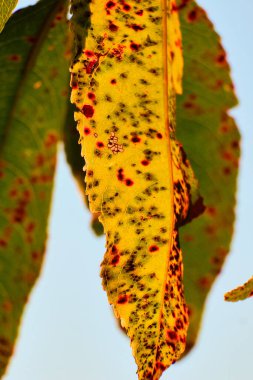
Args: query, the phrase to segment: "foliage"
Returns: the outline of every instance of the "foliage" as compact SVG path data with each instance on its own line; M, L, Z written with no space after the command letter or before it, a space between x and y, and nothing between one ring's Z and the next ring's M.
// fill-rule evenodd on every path
M253 296L253 277L251 277L244 285L237 288L225 294L225 300L231 302L235 302L246 299Z
M17 1L19 0L0 0L0 33L4 27L5 24L9 18L13 10L17 4Z
M239 153L239 133L233 120L227 111L237 103L234 93L225 51L205 12L192 0L172 1L144 0L140 3L133 0L126 2L103 1L73 0L71 29L75 39L73 64L71 68L72 101L76 104L77 132L73 117L74 107L68 104L68 69L72 40L69 34L65 16L67 1L41 0L35 6L26 8L13 15L0 36L1 55L4 69L0 74L3 87L0 104L2 117L0 121L0 263L2 282L0 297L0 377L4 374L15 340L24 305L39 274L45 251L48 218L53 182L57 142L63 141L67 160L82 192L89 196L93 230L99 235L105 230L107 241L107 248L101 271L104 287L116 314L129 337L138 367L139 379L158 379L164 370L195 344L206 297L228 254L233 231L235 198ZM252 281L225 296L227 300L237 300L252 294ZM2 1L0 20L3 26L16 2ZM80 155L79 137L85 162ZM85 184L83 170L84 164L86 172ZM183 253L179 246L179 235ZM182 276L184 263L184 281Z
M0 218L0 269L1 273L0 312L0 375L4 374L8 360L12 352L22 312L32 287L39 274L44 254L47 235L47 222L50 205L56 159L56 147L65 119L68 101L68 60L63 57L66 42L67 32L65 9L59 1L43 0L35 6L20 11L13 16L0 36L1 61L6 67L0 72L2 88L0 108L1 106L0 134L1 138L0 153L0 195L1 199Z

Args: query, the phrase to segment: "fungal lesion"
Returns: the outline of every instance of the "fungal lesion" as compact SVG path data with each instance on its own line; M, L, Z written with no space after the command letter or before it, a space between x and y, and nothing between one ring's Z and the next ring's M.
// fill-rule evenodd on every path
M113 131L111 134L109 138L107 146L113 153L114 154L120 153L124 151L123 146L122 144L118 144L118 138Z

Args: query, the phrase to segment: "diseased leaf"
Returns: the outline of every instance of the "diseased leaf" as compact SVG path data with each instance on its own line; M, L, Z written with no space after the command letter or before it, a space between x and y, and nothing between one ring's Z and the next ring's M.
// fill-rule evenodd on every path
M67 161L71 169L73 175L83 196L84 202L88 208L88 199L86 194L86 190L83 167L84 169L84 161L81 155L81 149L78 143L79 139L79 134L76 128L76 124L73 119L73 115L75 107L71 104L70 104L63 133L63 138L64 148L66 156ZM91 218L90 226L97 236L100 236L104 234L103 227L101 223L98 219L99 214L93 214Z
M3 29L5 24L11 15L11 14L18 2L18 0L0 0L0 33Z
M183 88L183 95L177 97L177 137L182 143L196 175L200 183L200 192L204 199L206 210L202 216L180 230L180 239L184 255L184 279L186 300L190 310L190 323L187 340L187 348L190 349L195 343L199 329L205 301L210 288L221 269L229 250L233 232L236 185L238 171L239 147L239 133L234 121L228 114L229 109L237 104L226 56L221 44L220 38L214 30L212 25L203 9L196 5L194 1L178 3L183 40L184 67Z
M231 291L226 293L224 297L225 299L225 301L231 302L235 302L244 300L253 296L253 277L251 277L248 282L247 281L244 285L237 288Z
M131 340L131 344L138 367L139 380L159 379L163 371L180 357L185 348L188 314L183 295L182 278L182 256L178 240L178 226L187 219L190 203L200 201L195 192L196 183L188 160L174 136L175 118L175 92L181 92L182 59L180 30L175 3L145 0L138 4L133 0L127 2L95 1L91 3L91 25L85 45L77 40L77 51L81 52L72 66L72 100L79 110L75 115L86 164L86 187L92 213L101 213L100 220L104 225L107 241L107 249L101 271L104 287L116 314ZM83 12L86 2L72 1L72 12Z
M36 5L19 11L12 16L0 37L1 65L0 77L1 85L0 111L1 115L0 124L0 263L1 288L0 293L0 378L4 374L15 341L22 312L32 287L39 274L45 250L47 224L52 190L56 156L56 145L66 115L68 87L68 61L63 55L66 43L67 26L63 1L43 0Z

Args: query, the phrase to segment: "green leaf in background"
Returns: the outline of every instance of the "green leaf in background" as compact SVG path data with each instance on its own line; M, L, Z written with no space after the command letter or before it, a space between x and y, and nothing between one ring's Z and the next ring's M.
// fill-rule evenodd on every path
M206 208L205 213L187 225L180 230L180 240L184 255L184 273L185 295L190 311L190 326L188 332L188 351L194 344L197 337L207 295L215 279L220 272L225 259L229 251L233 232L236 185L238 167L240 135L234 121L227 113L229 109L237 104L230 75L230 71L220 39L203 9L196 5L194 0L183 4L180 8L180 15L183 38L183 49L185 62L183 82L183 95L177 97L177 137L182 142L200 185L200 192L203 197Z
M225 301L231 302L235 302L244 300L253 296L253 277L251 277L248 282L247 282L243 285L231 291L226 293L224 297L225 299Z
M3 29L5 24L11 15L12 12L17 4L18 0L0 0L0 33Z
M68 28L65 13L65 1L42 0L37 5L20 10L11 17L0 37L1 64L0 77L1 84L0 105L0 197L1 201L0 212L0 378L4 374L14 345L22 312L32 287L39 274L44 254L47 235L47 224L51 199L56 159L56 145L64 124L67 110L69 80L67 55L64 56Z

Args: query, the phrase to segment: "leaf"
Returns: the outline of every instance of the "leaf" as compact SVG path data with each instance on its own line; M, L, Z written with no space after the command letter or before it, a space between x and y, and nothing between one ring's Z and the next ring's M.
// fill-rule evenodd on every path
M91 2L91 24L84 48L77 33L80 54L76 58L71 68L72 101L79 108L75 115L86 165L86 187L92 213L101 213L100 220L104 225L107 241L107 249L101 271L104 286L116 315L129 335L138 370L139 379L159 379L163 371L182 355L185 346L188 316L183 294L182 277L182 254L179 246L177 228L187 217L193 194L188 191L196 185L189 162L174 137L175 117L175 91L181 91L182 59L180 30L175 4L157 1L144 1L137 6L133 0L128 2L96 1ZM85 7L85 2L72 1L73 24ZM168 5L173 5L172 11Z
M251 277L244 285L237 288L231 291L226 293L224 297L225 301L232 302L234 302L241 301L253 296L253 277Z
M228 110L237 104L231 79L229 66L226 59L226 54L221 44L220 38L214 30L213 26L203 9L197 5L194 1L179 3L183 44L184 62L183 95L177 97L177 137L182 143L196 175L200 183L200 192L205 202L206 210L204 214L180 230L180 239L184 255L184 279L186 300L190 310L190 323L187 340L188 351L194 344L198 334L205 302L208 293L215 279L220 272L229 250L233 233L236 186L238 170L238 161L240 153L239 144L240 137L235 121L228 115Z
M5 24L11 15L11 14L18 2L18 0L0 0L0 33L3 29Z
M1 200L0 213L0 274L1 278L0 299L0 378L4 374L14 345L22 312L31 290L40 272L44 254L47 234L47 223L51 199L56 158L56 146L66 114L68 87L68 60L62 56L66 45L67 26L63 1L43 0L36 5L19 11L12 16L0 37L1 65L0 79L2 87L0 105L1 116L0 123L0 196Z
M73 119L73 115L75 107L71 104L70 104L63 133L63 140L65 153L67 161L71 169L71 171L83 196L84 202L88 208L88 199L86 195L86 189L83 169L84 167L84 161L81 155L81 149L78 143L79 139L79 134L76 128L76 124ZM98 236L102 236L104 233L103 227L99 220L98 221L99 214L92 214L90 225L94 233Z

